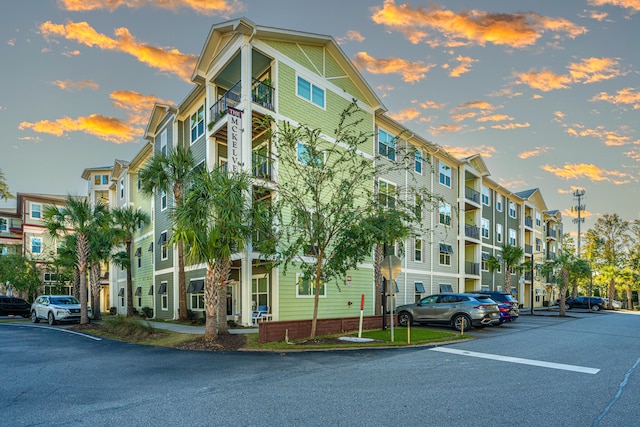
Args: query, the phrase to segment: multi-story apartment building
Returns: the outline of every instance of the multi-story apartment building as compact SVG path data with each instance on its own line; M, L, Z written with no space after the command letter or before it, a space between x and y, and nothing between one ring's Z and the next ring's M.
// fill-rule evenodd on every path
M366 114L360 129L373 135L363 155L394 163L397 149L411 154L409 167L380 175L370 185L390 197L404 197L408 203L419 202L409 188L425 189L441 199L422 211L422 231L403 242L395 242L396 253L403 258L403 272L396 279L397 301L399 305L436 292L499 290L504 286L504 272L489 272L485 263L489 255L498 256L503 243L525 247L525 261L538 253L532 249L539 241L546 254L553 250L562 223L558 212L548 212L539 191L514 193L493 181L481 156L458 159L385 115L384 105L331 37L259 26L244 18L213 25L193 73L193 88L178 106L155 105L143 136L149 142L131 162L116 161L114 167L86 171L88 179L99 180L92 201L109 194L110 206L134 206L150 213L153 222L136 233L133 269L136 308L151 307L156 318L178 318L177 258L174 246L168 245L172 233L171 208L176 205L170 192L157 194L149 201L139 195L136 172L151 155L172 150L178 145L190 148L198 168L244 168L253 175L253 200L268 201L277 196L278 178L284 166L275 163L270 139L253 122L269 115L278 123L302 124L319 129L327 143L335 142L333 133L341 112L355 99ZM272 320L304 319L312 316L313 296L295 271L266 270L263 256L249 244L244 252L234 254L231 278L227 291L227 316L248 325L256 306L268 306ZM360 294L366 294L365 313L375 313L373 270L371 260L348 274L340 290L328 283L322 290L319 314L322 318L358 315ZM186 265L189 311L203 312L204 265ZM123 273L112 266L110 304L123 313L126 289ZM515 274L511 282L522 304L527 306L527 290L546 290L543 285ZM103 173L111 174L106 190L103 186Z

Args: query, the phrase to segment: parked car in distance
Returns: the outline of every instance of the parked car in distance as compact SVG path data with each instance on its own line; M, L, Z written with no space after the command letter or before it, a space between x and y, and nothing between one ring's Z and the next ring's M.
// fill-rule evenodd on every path
M565 305L566 309L578 308L582 308L589 309L595 312L607 307L604 299L600 297L590 296L591 297L584 296L580 296L574 299L572 298L567 298Z
M60 321L80 321L81 311L80 301L76 297L67 295L42 295L35 300L31 307L31 319L33 323L37 323L41 320L46 320L51 326ZM91 313L91 308L88 306L89 316Z
M0 315L3 316L13 315L20 316L27 318L30 316L30 304L26 301L20 298L13 297L9 296L4 296L0 295Z
M518 302L510 293L502 292L493 292L483 292L483 294L488 295L490 298L498 303L501 314L501 322L499 323L504 323L506 321L514 321L518 319L519 315L519 308Z
M433 295L423 298L416 303L403 305L396 308L396 312L398 316L398 322L402 327L414 322L451 325L455 330L469 329L473 326L480 326L500 324L500 312L498 308L498 304L487 295L475 293L445 293Z
M622 303L619 301L614 299L612 302L612 308L615 310L621 309L622 307ZM603 299L605 302L604 308L608 309L609 307L609 299L607 298L603 298Z

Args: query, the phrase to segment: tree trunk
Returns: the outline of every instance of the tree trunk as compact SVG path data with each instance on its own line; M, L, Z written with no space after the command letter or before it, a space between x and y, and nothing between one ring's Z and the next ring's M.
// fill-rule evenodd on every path
M608 304L608 308L611 309L613 308L613 300L615 296L615 278L612 277L609 284L608 295L609 300Z
M133 299L133 287L131 269L131 241L127 239L126 244L126 251L129 262L129 264L126 269L127 303L127 316L134 316Z
M510 294L511 292L511 271L509 267L505 267L505 288L504 292ZM533 304L533 301L530 303ZM530 286L533 286L533 282L532 285Z
M568 271L564 267L560 273L562 278L560 290L560 307L559 316L566 317L566 306L565 308L566 295L568 288Z
M204 338L207 340L217 340L217 331L216 304L217 302L215 281L214 266L208 263L204 283L204 300L206 317Z
M72 291L73 295L77 298L80 299L80 295L79 291L80 287L80 273L78 268L76 267L74 270L74 279Z
M226 317L227 316L226 309L226 304L227 300L226 296L227 286L231 270L231 262L229 259L223 260L216 263L217 297L218 304L217 305L217 319L218 335L224 334L228 334L228 325Z
M381 266L384 258L383 249L383 244L376 244L374 251L374 272L375 288L374 295L374 315L382 315L382 281Z
M76 254L78 262L79 280L79 294L81 306L81 317L80 324L89 324L90 322L88 315L87 305L88 299L86 277L89 252L89 244L87 236L83 233L77 233Z
M631 288L627 288L626 292L627 296L627 309L629 309L629 310L633 309L632 296L632 290Z
M91 297L92 316L93 320L100 320L100 291L101 290L100 281L101 270L99 262L92 262L90 272L90 281Z
M188 321L187 295L186 288L185 270L184 253L184 249L182 241L178 241L177 245L178 267L179 300L179 320L184 321Z
M315 283L314 308L311 329L310 338L314 339L316 335L317 323L319 303L319 294L320 286L322 279L321 275L322 269L321 270L322 262L322 256L323 252L319 252L317 256L316 266Z

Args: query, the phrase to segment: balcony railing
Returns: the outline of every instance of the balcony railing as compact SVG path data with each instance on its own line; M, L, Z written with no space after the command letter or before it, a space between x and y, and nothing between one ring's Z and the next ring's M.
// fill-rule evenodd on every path
M469 262L465 262L465 272L466 274L475 275L479 275L480 273L480 265L479 263Z
M532 272L525 272L524 275L525 280L531 282L533 277L533 276Z
M262 106L271 110L274 110L273 101L274 103L274 95L275 89L266 81L260 81L253 78L252 87L252 101Z
M532 245L525 244L524 247L524 252L527 254L532 254L533 252Z
M272 173L273 159L269 158L269 157L259 153L253 151L252 156L252 170L253 176L257 178L271 180L272 178Z
M480 202L480 193L477 191L469 187L465 187L465 198L479 204Z
M547 232L547 237L551 237L554 238L558 237L556 235L556 230L548 229Z
M470 238L479 239L480 234L480 230L479 227L472 225L465 225L465 236Z
M240 102L241 96L241 85L239 81L235 84L216 101L210 108L210 127L224 117L227 113L227 107L233 107L237 106Z
M526 217L525 218L525 226L532 228L533 228L533 221L532 217L528 216Z

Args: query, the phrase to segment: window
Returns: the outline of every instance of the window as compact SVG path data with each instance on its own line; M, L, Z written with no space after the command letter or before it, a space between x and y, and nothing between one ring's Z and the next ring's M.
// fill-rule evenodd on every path
M503 225L501 224L496 224L496 238L497 242L501 243L503 240Z
M0 232L7 231L7 220L4 218L0 218Z
M517 244L516 235L516 230L512 229L509 229L509 242L508 242L511 246L515 246Z
M199 137L203 135L204 131L204 104L193 114L191 115L190 119L191 139L191 143L194 143ZM166 147L165 150L166 153Z
M541 223L541 216L540 212L536 212L536 216L535 214L536 220L536 226L539 227L540 227Z
M167 193L164 189L163 191L162 189L160 197L161 211L163 211L167 209Z
M39 204L32 203L31 206L31 218L37 219L41 218L41 205Z
M125 290L124 288L120 288L118 294L118 295L120 302L120 306L123 307L125 306Z
M164 310L168 310L168 299L167 286L167 282L161 282L160 286L158 290L158 293L161 297L161 309Z
M260 306L269 306L269 281L268 276L262 275L264 276L254 276L252 279L252 304L255 309Z
M414 260L417 262L422 262L422 247L423 247L422 243L422 239L417 239L415 240L414 251Z
M45 272L44 275L44 282L57 282L58 280L58 275L55 273Z
M315 279L311 279L305 278L303 274L299 273L296 276L296 293L297 297L311 297L315 296ZM319 297L326 297L326 288L325 283L321 281L319 293Z
M422 174L423 166L423 162L422 151L417 149L415 150L414 159L414 169L416 173Z
M417 302L421 299L422 295L422 294L426 293L424 286L422 282L415 282L415 302Z
M2 255L3 256L8 254L8 249L5 245L5 247L1 247L0 250L0 255Z
M394 208L395 206L397 194L397 189L396 185L386 181L379 180L378 187L379 200L382 205L386 207Z
M395 137L380 128L378 131L378 154L391 160L395 160L395 147L396 143L395 141Z
M489 253L487 252L482 252L481 257L481 270L484 271L488 271L488 264L487 262L489 258Z
M451 169L448 165L441 161L440 160L439 167L439 183L448 187L451 187Z
M501 195L497 195L496 200L496 207L497 211L502 212L503 208L504 197Z
M160 137L160 150L163 155L166 155L167 153L167 131L168 130L164 129L161 134Z
M536 242L535 244L536 252L540 252L541 250L542 240L540 238L536 238L535 240Z
M32 237L31 240L31 253L35 254L39 254L42 253L42 239L38 237Z
M482 186L481 191L481 200L483 205L489 206L490 196L490 190L488 187Z
M191 294L190 301L191 309L196 310L204 310L204 279L200 279L196 280L191 280L188 286L187 293Z
M307 166L320 168L325 164L324 152L318 150L314 150L308 145L298 141L297 146L297 160L298 162Z
M440 265L451 265L451 256L453 253L453 249L451 245L440 243L439 248L440 248L440 252L439 261Z
M448 284L439 284L440 293L453 293L453 290L452 285Z
M167 235L167 231L163 231L160 236L160 240L159 243L161 247L161 259L164 260L168 259L168 250Z
M119 187L120 199L123 199L124 197L124 188L125 190L124 182L124 178L121 178L119 182Z
M451 225L451 205L447 203L443 202L439 202L439 223L447 226Z
M489 238L489 234L490 222L488 219L482 218L481 223L481 233L483 238L487 239Z
M509 205L509 216L513 218L516 218L517 216L516 206L515 202L511 202L510 200Z
M303 78L298 76L297 83L297 95L314 104L321 108L325 108L325 90L311 83Z
M108 183L108 175L101 174L97 174L95 175L94 176L94 185L107 185Z

